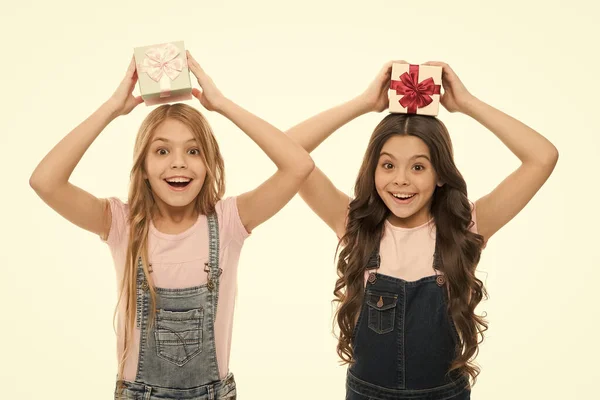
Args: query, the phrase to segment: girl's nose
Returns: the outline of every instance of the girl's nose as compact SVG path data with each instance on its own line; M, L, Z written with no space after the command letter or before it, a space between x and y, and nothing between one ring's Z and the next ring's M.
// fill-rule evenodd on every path
M173 154L173 158L171 164L171 168L186 168L187 166L185 159L182 154L179 153L181 152L174 152Z
M398 172L394 177L393 183L396 185L401 186L408 185L409 183L409 181L407 175L403 172Z

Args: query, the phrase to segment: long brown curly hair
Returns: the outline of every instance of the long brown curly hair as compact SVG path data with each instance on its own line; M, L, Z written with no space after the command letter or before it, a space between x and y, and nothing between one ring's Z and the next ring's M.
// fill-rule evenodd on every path
M334 290L335 300L338 304L335 316L339 330L337 351L343 363L354 363L352 343L356 323L364 298L364 275L369 258L377 248L383 234L385 220L391 212L377 193L374 176L381 150L387 140L396 135L411 135L419 138L428 146L433 167L443 185L435 189L431 204L431 211L438 233L439 269L445 274L447 281L449 313L459 334L455 358L448 372L455 370L469 375L474 383L480 370L473 362L488 325L483 316L475 314L475 308L487 294L482 281L475 276L475 270L480 258L484 237L468 230L472 223L470 203L468 199L466 183L454 163L451 139L445 126L438 118L418 115L390 114L377 125L370 139L356 182L354 199L350 202L345 232L339 243L339 254L337 264L338 277Z
M155 206L155 199L149 183L143 178L148 151L154 131L167 119L174 119L184 124L189 128L201 149L200 155L207 171L203 185L195 201L195 208L198 213L206 215L212 212L225 191L225 180L224 163L218 144L210 126L202 114L194 108L185 104L164 104L155 109L145 118L140 127L135 141L133 166L131 170L128 201L129 207L129 236L126 261L120 287L119 297L114 316L118 314L120 303L124 301L123 309L124 331L124 347L118 370L118 393L122 393L123 386L122 382L125 363L128 356L134 330L136 305L136 283L138 259L142 259L144 274L148 282L151 300L149 326L152 326L155 316L156 294L148 268L148 256L147 239L151 220Z

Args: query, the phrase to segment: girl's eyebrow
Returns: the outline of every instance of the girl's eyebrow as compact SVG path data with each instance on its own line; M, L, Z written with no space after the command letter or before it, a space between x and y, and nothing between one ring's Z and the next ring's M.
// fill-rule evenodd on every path
M154 139L153 142L160 141L162 141L166 143L170 143L171 141L165 138L159 137L158 137ZM197 140L193 138L188 140L184 143L194 142Z
M428 160L429 162L430 160L430 159L427 155L423 154L418 154L420 155L416 155L412 157L411 158L411 159L424 158Z
M428 160L429 161L431 161L429 157L427 155L423 154L418 154L413 156L409 159L411 160L419 158L424 158ZM381 152L380 155L380 157L386 155L395 160L396 158L391 154L387 152Z

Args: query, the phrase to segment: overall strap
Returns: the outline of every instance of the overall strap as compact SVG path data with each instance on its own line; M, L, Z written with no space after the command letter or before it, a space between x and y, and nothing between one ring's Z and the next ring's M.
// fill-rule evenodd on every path
M209 258L208 265L205 266L208 273L208 283L207 285L210 291L214 293L214 300L213 304L215 315L218 301L219 285L219 278L222 274L222 270L219 266L220 242L218 220L216 213L212 213L207 216L209 236Z

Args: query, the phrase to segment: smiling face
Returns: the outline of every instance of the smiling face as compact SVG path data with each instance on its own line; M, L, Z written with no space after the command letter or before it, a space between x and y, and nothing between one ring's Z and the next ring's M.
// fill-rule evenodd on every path
M145 171L144 178L148 180L158 207L164 209L173 208L192 207L195 200L202 188L206 175L206 167L202 159L200 147L191 130L183 123L174 119L167 119L155 129L151 138L145 162Z
M431 218L430 209L433 194L437 185L442 186L432 165L430 151L426 144L420 138L409 135L395 135L386 141L381 150L375 172L375 187L380 197L391 212L389 220L393 225L409 228L419 226L425 223Z

